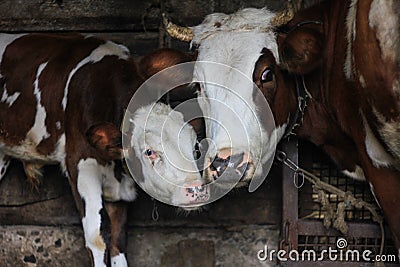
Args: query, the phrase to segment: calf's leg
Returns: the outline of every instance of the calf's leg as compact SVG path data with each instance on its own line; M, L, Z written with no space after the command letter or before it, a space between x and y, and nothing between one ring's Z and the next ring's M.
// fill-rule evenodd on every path
M105 207L110 218L111 235L110 246L110 251L111 267L128 267L127 261L125 256L126 246L126 232L127 210L127 202L120 202L106 202Z
M70 181L76 204L81 214L86 246L91 254L93 266L96 267L106 267L107 259L107 248L109 241L109 234L110 230L109 225L109 217L103 205L102 192L102 176L99 170L99 164L94 158L87 158L85 159L80 159L76 164L67 162L67 166L70 177Z

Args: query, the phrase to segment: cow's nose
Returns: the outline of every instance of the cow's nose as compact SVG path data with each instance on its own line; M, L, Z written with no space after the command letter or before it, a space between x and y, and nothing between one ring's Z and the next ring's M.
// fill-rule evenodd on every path
M241 176L244 176L244 174L247 169L248 157L246 153L240 153L238 154L227 156L223 157L225 156L223 154L219 154L215 157L210 166L210 170L214 173L214 179L216 179L222 176L223 174L227 169Z
M230 157L229 157L226 159L218 157L216 157L211 164L210 168L211 170L216 172L218 177L221 176L226 169L230 163L229 164Z

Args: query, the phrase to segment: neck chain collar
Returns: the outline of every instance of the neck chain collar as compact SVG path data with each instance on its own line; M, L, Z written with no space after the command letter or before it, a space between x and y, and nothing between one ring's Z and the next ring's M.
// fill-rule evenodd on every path
M302 75L296 75L294 76L296 87L297 108L293 118L293 119L289 120L289 123L287 127L283 138L287 138L292 135L295 135L294 130L303 123L303 119L305 111L307 104L307 98L312 98L311 94L308 91L305 85L304 76Z

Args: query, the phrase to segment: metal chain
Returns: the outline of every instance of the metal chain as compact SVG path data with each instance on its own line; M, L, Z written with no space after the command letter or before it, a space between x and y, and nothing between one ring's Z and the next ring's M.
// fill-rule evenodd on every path
M287 157L286 153L278 150L275 156L278 161L284 163L287 167L293 171L293 180L295 187L299 189L300 188L304 185L304 181L305 177L299 166ZM297 182L300 175L302 177L302 181L300 185L299 186Z
M152 216L152 220L156 222L157 220L158 222L159 217L158 208L156 202L157 201L153 198L152 197L153 205Z

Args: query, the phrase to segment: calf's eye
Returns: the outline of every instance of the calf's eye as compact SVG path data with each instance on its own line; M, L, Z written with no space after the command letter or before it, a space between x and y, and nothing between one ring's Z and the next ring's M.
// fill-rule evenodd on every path
M152 163L154 166L155 161L159 158L159 156L156 151L155 151L151 149L147 149L143 152L144 154L144 156L148 158Z
M145 150L144 154L148 157L152 157L150 156L154 155L154 151L150 149L147 149L148 150Z

